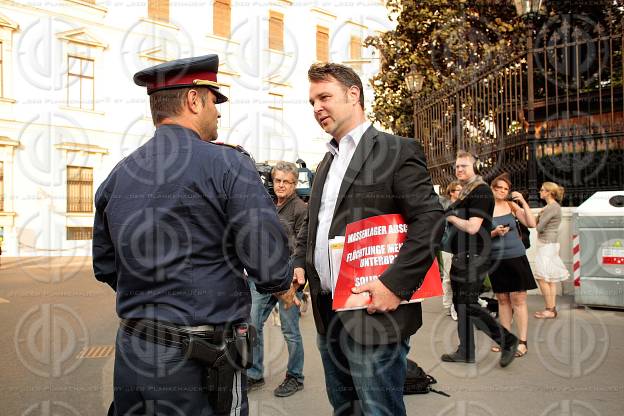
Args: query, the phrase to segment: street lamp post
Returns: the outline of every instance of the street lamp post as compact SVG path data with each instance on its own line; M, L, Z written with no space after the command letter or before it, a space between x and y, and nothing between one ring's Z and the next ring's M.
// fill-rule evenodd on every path
M413 63L410 67L410 72L405 75L405 81L407 88L410 93L412 99L413 105L413 113L414 133L415 137L418 137L418 126L416 114L417 108L417 98L418 94L422 89L424 81L424 76L417 71L416 67Z
M540 11L542 0L514 0L514 2L518 16L525 19L527 23L527 108L528 123L527 140L529 153L528 158L528 187L529 195L528 202L531 207L537 207L539 201L537 189L537 169L536 148L535 125L534 98L534 79L533 56L533 41L534 19Z

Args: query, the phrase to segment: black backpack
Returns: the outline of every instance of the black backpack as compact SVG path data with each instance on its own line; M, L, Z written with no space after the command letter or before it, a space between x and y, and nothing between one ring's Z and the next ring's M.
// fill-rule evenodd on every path
M447 397L451 397L448 394L431 388L431 385L437 383L436 379L430 375L426 374L424 370L411 360L407 359L407 372L403 390L403 395L424 394L431 392L437 393Z

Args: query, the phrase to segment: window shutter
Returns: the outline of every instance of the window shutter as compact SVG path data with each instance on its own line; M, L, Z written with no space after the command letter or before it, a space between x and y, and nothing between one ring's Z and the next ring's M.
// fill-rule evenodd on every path
M3 94L3 43L4 42L0 41L0 97L1 97L5 96Z
M162 21L169 22L169 0L148 0L148 16L150 19Z
M278 12L270 11L269 16L269 49L283 51L284 47L283 37L284 27L283 18L283 14Z
M321 26L317 26L316 37L316 56L318 61L325 62L329 62L329 29Z
M360 37L358 36L351 36L350 43L350 59L353 60L361 59L362 55L361 48L362 50L362 42Z
M67 212L93 212L93 169L84 167L67 166Z
M215 0L213 7L213 33L218 36L229 38L231 30L231 0Z
M93 227L66 227L67 232L66 239L69 240L92 240L93 236Z
M3 162L0 162L0 211L4 211L4 177L3 172L4 174Z

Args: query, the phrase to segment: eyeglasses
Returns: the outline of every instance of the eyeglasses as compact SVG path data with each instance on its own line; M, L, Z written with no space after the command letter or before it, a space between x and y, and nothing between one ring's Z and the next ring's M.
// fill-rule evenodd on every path
M274 179L273 182L274 185L280 185L284 184L285 185L294 185L295 183L296 182L288 181L289 180Z
M454 189L450 191L450 193L459 192L462 190L460 189Z

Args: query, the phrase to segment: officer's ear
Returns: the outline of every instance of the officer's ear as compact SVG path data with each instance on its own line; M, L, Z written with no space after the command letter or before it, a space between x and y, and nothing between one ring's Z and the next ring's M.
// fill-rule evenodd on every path
M203 107L202 102L202 98L199 92L194 89L189 89L186 95L185 105L189 111L195 114L199 114Z

